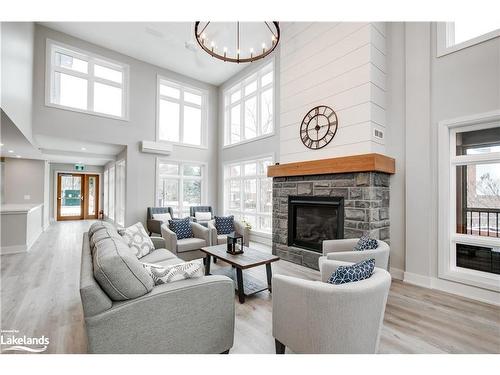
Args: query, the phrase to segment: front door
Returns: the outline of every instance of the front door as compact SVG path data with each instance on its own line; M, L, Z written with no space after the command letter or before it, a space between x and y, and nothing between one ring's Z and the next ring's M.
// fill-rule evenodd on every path
M71 220L94 219L98 219L99 175L66 173L59 173L57 180L57 220Z

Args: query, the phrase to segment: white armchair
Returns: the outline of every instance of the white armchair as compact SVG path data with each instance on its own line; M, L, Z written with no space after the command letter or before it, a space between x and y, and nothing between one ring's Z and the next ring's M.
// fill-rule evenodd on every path
M353 249L356 245L359 239L342 239L338 240L327 240L323 241L323 258L330 260L335 260L347 262L357 263L364 260L375 258L375 266L389 271L389 264L390 246L385 242L377 239L378 245L377 249L358 251L354 251Z
M286 346L296 353L314 353L323 354L346 353L377 353L388 294L391 282L391 278L388 272L377 267L370 278L360 281L337 285L330 284L326 282L338 266L352 264L324 259L320 261L321 281L312 281L281 275L275 275L272 280L273 292L273 333L276 343L276 354L283 354Z
M210 246L210 230L207 228L195 222L190 222L193 233L193 238L177 239L177 234L170 229L167 223L161 225L161 233L165 243L166 249L174 253L178 257L186 261L201 258L205 258L205 254L200 249L203 247Z
M224 244L227 242L227 234L218 234L215 225L215 220L208 221L208 227L211 232L211 246L217 245ZM244 246L248 247L249 245L250 229L242 222L234 220L234 227L235 231L243 236L243 242Z

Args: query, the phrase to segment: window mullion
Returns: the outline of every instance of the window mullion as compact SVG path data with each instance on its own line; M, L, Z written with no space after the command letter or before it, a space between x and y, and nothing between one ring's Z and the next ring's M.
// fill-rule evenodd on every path
M87 92L87 108L90 112L94 110L94 101L93 103L94 97L94 65L93 61L89 61L88 70L89 68L89 75L87 85L88 85Z

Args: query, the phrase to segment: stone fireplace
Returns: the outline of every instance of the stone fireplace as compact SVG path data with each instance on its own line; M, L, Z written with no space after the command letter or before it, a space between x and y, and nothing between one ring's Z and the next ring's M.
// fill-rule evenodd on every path
M272 251L282 259L303 265L318 270L318 259L321 255L321 244L324 239L359 238L364 232L388 242L390 233L389 208L389 178L394 168L394 160L378 154L367 154L358 156L329 159L318 161L278 165L269 168L269 174L273 179L273 226ZM389 163L381 165L380 160ZM360 162L352 164L352 160Z

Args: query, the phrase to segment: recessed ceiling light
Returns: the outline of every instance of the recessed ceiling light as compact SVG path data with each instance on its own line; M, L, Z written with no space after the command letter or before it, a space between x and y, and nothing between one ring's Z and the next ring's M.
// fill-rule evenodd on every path
M14 153L14 150L8 150L8 153Z
M87 149L85 147L81 147L81 150L84 151Z
M16 155L17 158L21 158L21 156L20 155Z
M0 143L0 147L3 147L5 145L2 143Z

